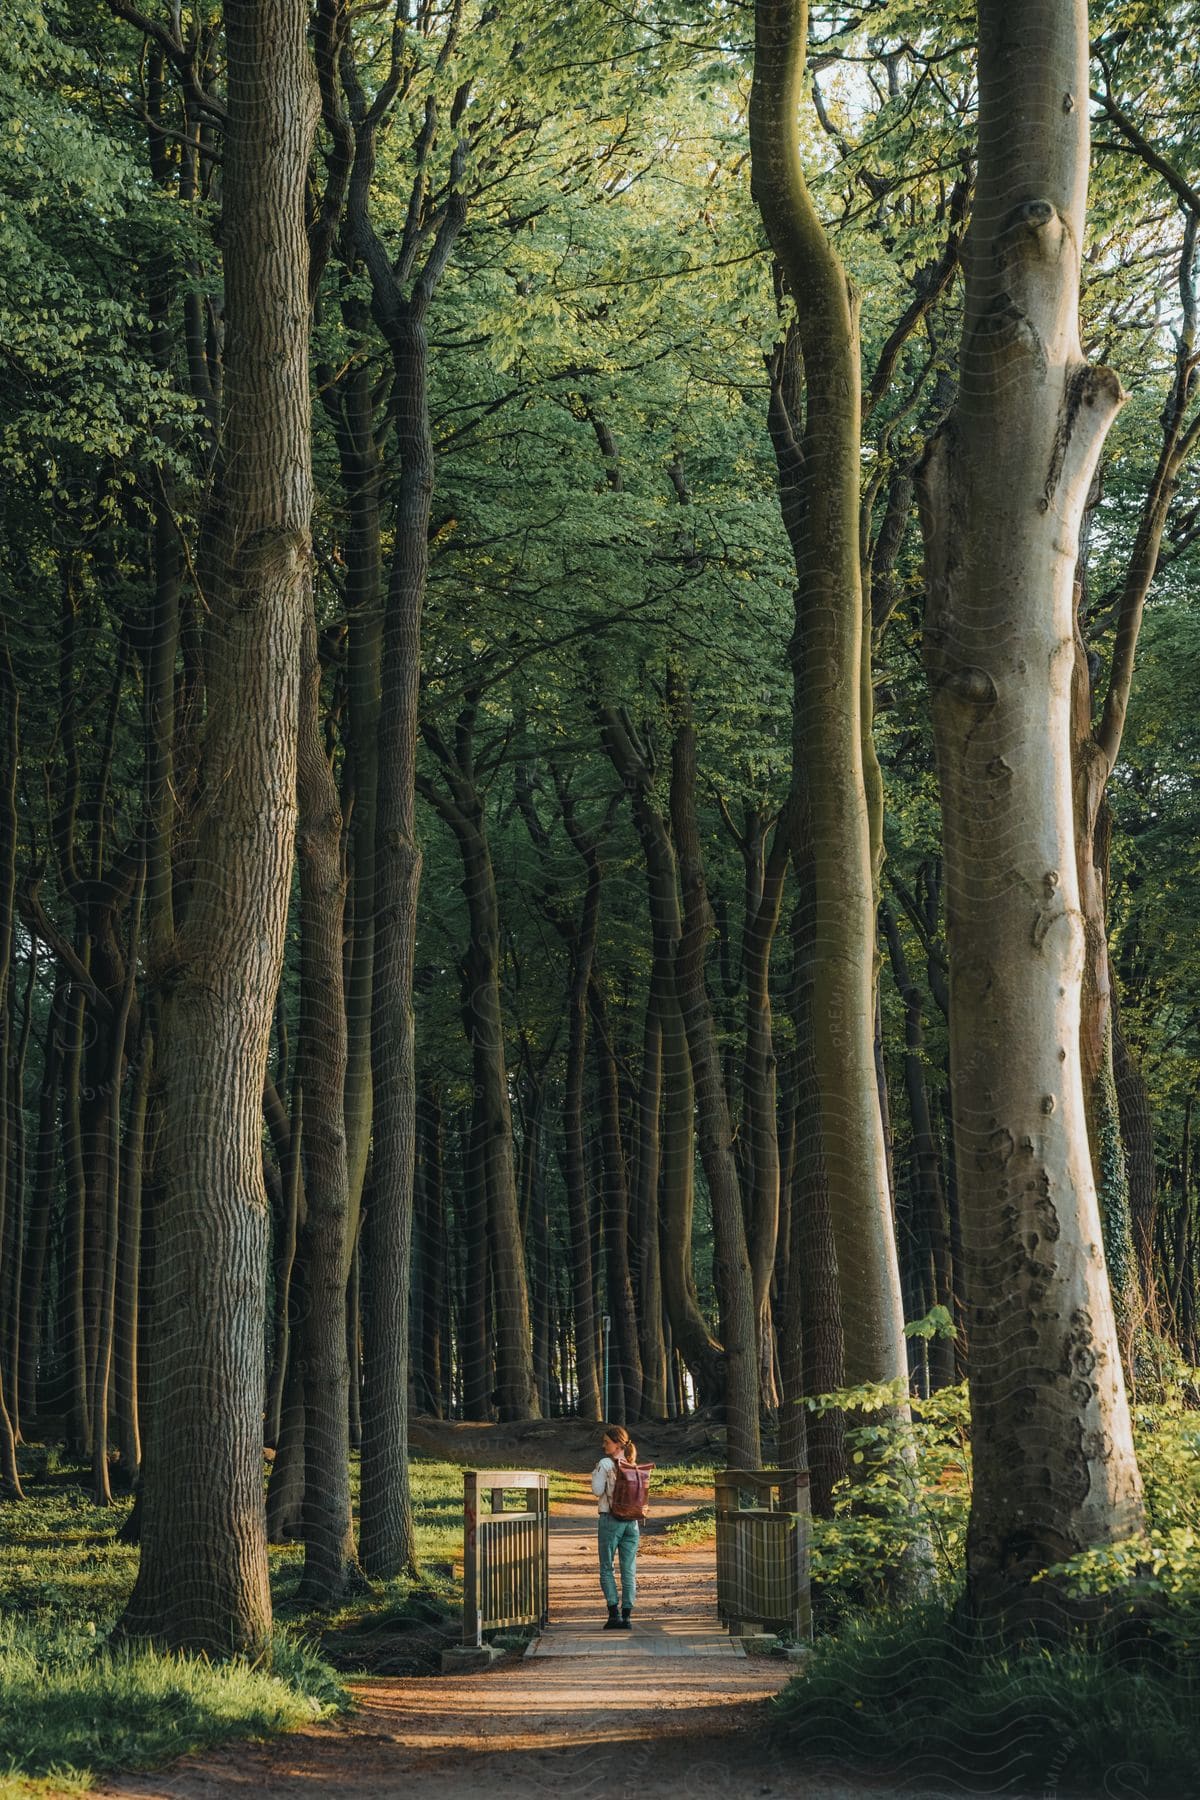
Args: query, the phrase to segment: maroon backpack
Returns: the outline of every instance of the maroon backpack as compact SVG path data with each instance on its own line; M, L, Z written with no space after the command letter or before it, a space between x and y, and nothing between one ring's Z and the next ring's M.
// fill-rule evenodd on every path
M649 1479L655 1465L651 1464L639 1465L622 1460L617 1461L614 1488L610 1503L610 1512L614 1518L624 1521L644 1521L648 1502Z

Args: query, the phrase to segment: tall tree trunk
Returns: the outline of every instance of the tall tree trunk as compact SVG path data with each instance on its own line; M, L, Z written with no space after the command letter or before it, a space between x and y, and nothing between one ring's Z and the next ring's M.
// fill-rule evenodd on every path
M920 480L928 582L926 646L943 806L948 904L951 1071L968 1314L975 1481L968 1537L968 1599L976 1612L1054 1608L1054 1593L1031 1579L1050 1563L1141 1530L1143 1513L1087 1136L1079 1045L1083 934L1076 866L1071 757L1074 585L1079 527L1101 444L1124 396L1114 373L1085 364L1078 339L1079 273L1088 169L1087 9L1083 0L980 0L980 147L958 404L927 453Z
M1080 533L1071 726L1077 867L1083 924L1084 957L1080 1004L1080 1048L1084 1102L1111 1285L1126 1377L1133 1378L1133 1336L1147 1288L1137 1280L1139 1258L1131 1215L1131 1175L1124 1152L1116 1070L1115 1011L1107 929L1108 871L1112 821L1105 793L1120 750L1144 608L1159 562L1161 547L1180 473L1200 438L1200 417L1193 408L1198 312L1196 253L1200 220L1194 199L1184 204L1186 220L1178 270L1181 323L1176 336L1174 378L1161 417L1162 445L1146 493L1118 598L1115 640L1098 723L1093 727L1095 695L1082 618L1087 599L1088 520L1098 497L1099 483L1094 479Z
M462 1278L459 1314L458 1360L460 1369L462 1417L483 1422L493 1417L489 1299L488 1205L482 1102L477 1090L461 1131L463 1176L457 1212Z
M421 852L416 833L415 782L419 698L421 617L428 570L428 527L433 481L433 450L428 417L428 355L424 304L396 306L388 332L394 367L398 448L401 462L393 554L384 620L375 865L372 1058L373 1121L371 1206L363 1240L368 1299L364 1309L364 1362L361 1539L363 1566L371 1575L391 1577L417 1565L407 1452L410 1280L416 1105L412 988Z
M609 1422L631 1424L640 1414L642 1377L629 1253L630 1197L621 1123L619 1076L615 1050L611 1040L603 989L593 974L589 999L594 1028L593 1043L602 1178L606 1292L612 1321L610 1395L616 1397L620 1410L615 1410L612 1397L607 1411Z
M105 1187L107 1210L101 1242L102 1249L98 1338L91 1398L93 1429L92 1461L93 1497L97 1505L112 1504L109 1464L109 1402L112 1388L120 1240L123 1227L121 1135L121 1102L129 1021L136 989L144 884L144 874L139 878L133 904L124 993L110 1036L111 1063L106 1084L107 1106L105 1157L107 1164Z
M342 819L336 785L323 742L317 626L310 592L301 634L297 759L297 845L300 879L300 1006L296 1066L303 1102L305 1185L304 1259L307 1303L299 1334L304 1380L304 1491L302 1524L306 1558L298 1591L304 1599L323 1605L336 1604L357 1575L350 1493L346 1289L348 1265L349 1193L345 1107L347 1036L343 972L345 881L341 849Z
M588 1019L587 997L599 919L601 874L595 857L587 866L587 881L581 914L570 948L570 968L567 997L568 1027L563 1104L563 1174L566 1191L578 1388L577 1407L580 1418L598 1421L601 1416L601 1392L597 1358L597 1324L594 1267L594 1230L587 1174L584 1120Z
M1160 1331L1153 1253L1156 1202L1154 1156L1154 1126L1149 1094L1139 1065L1125 1037L1116 998L1114 974L1110 966L1110 998L1112 1006L1112 1043L1113 1065L1129 1189L1130 1214L1141 1301L1150 1329Z
M86 1341L84 1319L85 1237L88 1198L81 1112L82 1071L88 999L82 990L73 991L66 1034L67 1051L62 1108L63 1165L66 1194L60 1292L56 1321L61 1378L61 1403L67 1414L67 1442L77 1456L90 1456L90 1415L85 1350ZM86 969L89 952L85 943L80 960Z
M939 1150L934 1134L925 1074L924 1029L921 992L911 976L894 910L885 902L880 911L896 986L905 1009L905 1046L904 1073L913 1141L912 1161L915 1192L915 1211L921 1247L927 1266L932 1303L944 1307L952 1320L954 1307L953 1274L948 1215ZM930 1383L935 1390L953 1384L956 1378L953 1339L939 1335L928 1342Z
M811 1477L813 1511L817 1517L831 1517L833 1487L847 1472L843 1414L838 1410L822 1411L806 1421L799 1415L803 1399L828 1394L845 1385L842 1314L836 1248L823 1140L813 1012L816 978L815 906L806 783L794 783L791 832L799 897L791 922L793 961L791 1006L795 1033L795 1146L790 1204L790 1243L781 1350L784 1383L780 1422L781 1458L787 1466L800 1466L805 1448Z
M552 1417L550 1369L553 1325L552 1318L553 1292L553 1242L550 1222L545 1163L545 1136L541 1114L542 1098L539 1094L538 1110L530 1127L534 1131L529 1212L529 1235L532 1281L531 1297L534 1371L540 1413L544 1417Z
M453 751L430 722L423 730L442 767L447 787L422 780L420 790L452 828L462 856L469 925L468 943L462 966L462 1014L472 1053L476 1111L472 1159L485 1184L488 1240L493 1281L496 1400L502 1419L517 1420L537 1416L537 1398L534 1380L528 1286L521 1235L500 982L500 927L499 902L482 798L476 785L472 741L478 695L469 696L457 722L455 747Z
M667 1418L667 1355L663 1324L663 1289L659 1242L659 1182L662 1162L663 1044L664 986L654 971L646 1003L637 1103L637 1137L631 1202L635 1251L635 1277L642 1383L641 1417L654 1420Z
M42 1357L44 1302L43 1286L47 1273L51 1218L58 1177L57 1120L61 1084L66 1010L69 1003L69 976L60 961L48 1012L43 1052L36 1164L24 1261L22 1271L20 1413L31 1421L40 1408L39 1373Z
M907 1362L891 1203L874 1059L877 842L873 842L865 692L864 600L860 559L860 349L854 293L814 207L801 166L797 124L806 65L808 0L757 0L754 74L750 110L753 193L798 312L793 335L803 364L803 429L798 432L799 382L773 383L771 428L780 472L781 506L796 564L795 627L790 649L793 678L793 767L806 775L814 904L813 1029L825 1166L837 1253L847 1382L907 1382Z
M444 1416L442 1352L444 1317L446 1303L448 1247L445 1228L441 1105L435 1090L425 1086L420 1097L418 1115L420 1166L420 1254L418 1265L421 1299L416 1390L420 1407L436 1417Z
M27 1211L27 1157L25 1103L26 1068L33 1021L33 1002L38 970L38 946L33 940L28 948L21 1023L9 1064L7 1102L11 1119L8 1182L8 1208L9 1266L0 1288L3 1294L1 1328L7 1335L7 1348L0 1348L0 1364L7 1379L6 1397L15 1436L21 1438L21 1341L23 1273L28 1226ZM15 962L10 979L10 1007L16 990Z
M778 1128L777 1077L769 978L771 954L780 917L784 882L790 852L789 825L783 820L776 828L769 855L764 856L761 832L757 836L758 878L749 883L742 958L746 995L745 1050L743 1060L743 1131L746 1141L744 1184L758 1346L760 1389L765 1404L775 1411L777 1400L774 1372L775 1340L771 1296L780 1228L781 1174ZM754 840L747 833L743 854Z
M9 1017L8 996L14 938L17 834L16 802L19 738L19 697L7 651L3 649L0 664L0 707L3 713L3 758L0 779L0 1240L2 1244L9 1170L8 1139L8 1051ZM16 1460L15 1433L5 1397L16 1375L0 1353L0 1498L23 1498ZM0 1320L0 1345L5 1344L7 1320Z
M303 1122L303 1092L298 1077L292 1083L290 1115L282 1099L277 1082L268 1079L264 1089L264 1113L277 1158L269 1187L275 1215L273 1266L274 1280L273 1337L264 1425L265 1446L276 1449L280 1439L283 1396L291 1353L292 1321L295 1306L292 1288L304 1211L302 1144ZM286 1071L281 1058L278 1074L286 1083Z
M482 1159L485 1176L493 1303L497 1406L502 1419L517 1420L536 1416L528 1292L516 1191L512 1126L500 991L500 947L498 899L489 848L480 829L467 847L465 867L472 927L467 956L466 1012L473 1043L474 1066L481 1104Z
M646 861L653 956L651 991L661 993L661 1053L663 1074L662 1159L659 1229L660 1264L665 1306L674 1345L687 1362L706 1402L718 1398L723 1391L724 1373L720 1344L714 1339L699 1309L693 1266L692 1231L694 1200L695 1100L691 1060L677 985L676 966L682 929L676 856L668 826L651 797L653 775L649 756L627 718L615 707L601 707L599 716L605 749L632 798L634 820Z
M154 1053L147 1015L143 1014L143 1028L133 1073L124 1144L121 1154L121 1189L115 1325L113 1394L120 1468L123 1483L130 1488L138 1482L141 1464L141 1443L139 1393L139 1330L143 1221L142 1199L145 1165L150 1153L147 1133L151 1073Z
M202 574L209 620L202 800L194 825L196 880L176 932L160 1026L165 1194L158 1225L152 1361L155 1382L148 1420L139 1575L121 1624L124 1633L214 1655L266 1653L271 1627L262 1477L263 1350L267 1215L261 1156L261 1107L274 1000L281 970L292 871L299 641L311 571L310 414L307 371L308 255L304 232L305 187L317 106L305 39L308 12L298 0L225 0L228 114L224 148L225 375L222 455L208 516Z
M683 902L682 926L676 957L676 987L693 1072L699 1147L711 1199L724 1358L727 1455L730 1466L756 1468L761 1464L760 1413L755 1297L727 1098L719 1062L714 1021L705 981L705 956L712 925L695 810L696 736L687 689L677 679L670 697L675 713L671 782L671 813Z
M399 464L393 546L382 632L374 865L371 1062L372 1114L371 1210L363 1233L364 1307L360 1555L367 1572L386 1577L415 1566L415 1536L407 1455L410 1276L416 1129L416 1105L412 984L421 855L416 828L416 751L420 694L421 623L428 572L434 453L429 415L427 314L466 218L465 177L466 141L461 122L471 85L466 81L445 121L453 138L445 194L434 217L427 165L443 121L430 96L398 258L384 248L369 213L379 130L401 87L402 61L395 59L368 106L348 39L335 31L321 39L322 96L326 122L346 163L346 241L369 276L372 315L391 352L394 431ZM533 1387L526 1304L526 1341L511 1352L524 1353L526 1389Z
M1112 818L1104 793L1109 771L1106 759L1092 733L1092 683L1076 610L1071 717L1071 748L1074 780L1075 856L1083 931L1083 956L1080 992L1080 1066L1089 1146L1123 1367L1127 1381L1133 1378L1133 1336L1141 1311L1131 1220L1128 1174L1122 1139L1114 1063L1111 975L1107 927L1109 864Z
M346 990L347 1062L345 1097L349 1199L348 1250L356 1240L370 1145L372 1110L371 1035L375 925L375 882L383 612L381 484L382 458L375 427L370 368L364 356L355 361L339 382L325 384L334 421L348 517L344 549L348 625L347 648L347 701L353 804L351 823L353 926ZM362 301L348 300L342 308L347 329L361 340L369 323Z
M1176 1334L1181 1342L1184 1334L1181 1329L1182 1306L1190 1277L1190 1244L1192 1235L1190 1174L1191 1166L1192 1117L1195 1097L1189 1093L1185 1101L1177 1172L1178 1188L1178 1204L1174 1224L1174 1246L1167 1288L1171 1314L1176 1326Z
M346 1321L347 1355L350 1388L349 1411L350 1448L357 1451L361 1448L361 1382L362 1360L361 1303L361 1256L360 1251L362 1212L359 1208L359 1228L353 1243L347 1288Z

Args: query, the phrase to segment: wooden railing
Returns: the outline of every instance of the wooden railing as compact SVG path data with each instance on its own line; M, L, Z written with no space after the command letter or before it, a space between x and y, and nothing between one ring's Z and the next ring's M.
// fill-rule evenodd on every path
M482 1646L484 1631L495 1628L545 1624L548 1616L549 1582L549 1477L544 1471L464 1470L464 1585L463 1644ZM510 1510L506 1503L514 1496L520 1504Z
M760 1470L728 1469L715 1475L717 1582L717 1603L720 1620L734 1633L750 1623L806 1641L811 1634L809 1554L810 1530L809 1474L805 1471L774 1469ZM754 1496L751 1504L743 1505L744 1495Z

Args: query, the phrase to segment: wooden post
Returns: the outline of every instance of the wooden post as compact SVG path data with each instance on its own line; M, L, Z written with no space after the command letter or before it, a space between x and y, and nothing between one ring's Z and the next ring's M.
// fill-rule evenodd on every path
M480 1502L480 1483L478 1471L464 1471L464 1588L463 1633L464 1642L482 1648L481 1561Z

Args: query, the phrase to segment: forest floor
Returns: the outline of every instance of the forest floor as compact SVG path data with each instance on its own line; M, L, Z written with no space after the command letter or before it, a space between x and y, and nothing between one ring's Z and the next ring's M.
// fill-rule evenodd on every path
M119 1778L93 1790L97 1800L322 1800L384 1800L414 1794L430 1800L479 1800L479 1796L593 1795L634 1782L656 1800L700 1800L768 1796L801 1800L857 1800L900 1791L895 1785L804 1770L766 1731L768 1702L795 1671L786 1661L722 1654L662 1657L640 1648L636 1630L616 1655L529 1657L514 1649L486 1673L352 1681L355 1710L335 1723L313 1726L266 1743L236 1744L182 1760L165 1772ZM638 1617L648 1629L690 1626L715 1632L715 1568L711 1541L674 1546L658 1530L711 1498L710 1487L676 1488L654 1504L655 1530L646 1539L639 1565ZM551 1614L554 1627L594 1624L603 1617L595 1563L595 1507L580 1466L590 1467L588 1444L558 1443L556 1463L572 1477L573 1497L552 1508ZM512 1463L514 1446L472 1434L448 1452L472 1463ZM446 1455L444 1432L438 1431L436 1453Z

